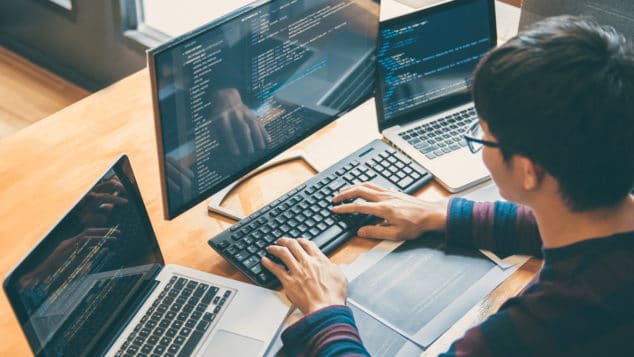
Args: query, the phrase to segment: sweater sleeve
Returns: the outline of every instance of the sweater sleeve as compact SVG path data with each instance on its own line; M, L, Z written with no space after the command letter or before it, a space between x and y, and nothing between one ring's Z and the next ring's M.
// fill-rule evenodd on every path
M460 198L454 198L449 201L447 228L446 234L448 244L450 244L489 250L501 257L517 254L523 254L541 257L541 250L542 244L535 219L531 211L526 207L507 202L475 202Z
M284 331L282 335L282 340L284 344L284 350L289 357L300 356L370 356L363 345L356 326L352 312L347 306L330 306L307 315Z

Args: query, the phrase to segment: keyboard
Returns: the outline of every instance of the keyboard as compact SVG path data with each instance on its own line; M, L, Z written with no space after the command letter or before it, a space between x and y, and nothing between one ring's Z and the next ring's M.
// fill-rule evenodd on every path
M311 239L326 255L331 252L356 234L357 229L376 217L357 214L353 215L336 215L331 212L333 197L343 188L350 185L365 182L371 182L384 187L409 193L413 193L432 179L431 175L419 165L381 140L375 140L282 196L208 241L210 246L258 285L271 288L279 285L277 279L260 264L261 257L267 256L266 247L283 237Z
M468 127L477 117L475 109L472 107L467 109L421 125L403 132L398 135L409 143L431 160L458 150L466 145L463 135Z
M216 318L224 309L233 292L225 289L181 277L173 276L164 289L156 299L118 351L115 356L164 356L168 357L183 356L190 356L206 332L211 326Z

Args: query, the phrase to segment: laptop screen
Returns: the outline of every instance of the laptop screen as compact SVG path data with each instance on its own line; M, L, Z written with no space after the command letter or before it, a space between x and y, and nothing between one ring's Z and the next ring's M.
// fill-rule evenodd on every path
M496 34L494 4L492 0L457 0L380 23L377 51L377 111L380 125L422 110L468 92L472 81L474 69L479 61L496 43Z
M4 287L33 351L36 355L49 356L93 354L103 349L117 331L116 327L124 323L153 282L153 277L163 264L163 259L133 176L127 157L122 156L73 208L44 238L6 279Z

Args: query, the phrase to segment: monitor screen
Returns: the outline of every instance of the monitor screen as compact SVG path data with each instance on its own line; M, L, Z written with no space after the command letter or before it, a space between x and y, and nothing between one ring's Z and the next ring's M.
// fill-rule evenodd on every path
M378 28L379 4L373 0L274 0L253 5L147 52L152 81L165 211L166 218L172 218L200 202L369 98L374 90L374 53Z
M154 281L154 276L163 265L163 259L129 165L128 159L124 155L90 190L43 239L5 280L4 287L35 356L69 356L98 355L118 331L117 327L130 317L132 311Z
M496 32L493 0L457 0L387 21L381 24L377 50L377 104L379 121L385 123L429 107L458 94L467 93L471 85L474 69L479 61L496 43Z

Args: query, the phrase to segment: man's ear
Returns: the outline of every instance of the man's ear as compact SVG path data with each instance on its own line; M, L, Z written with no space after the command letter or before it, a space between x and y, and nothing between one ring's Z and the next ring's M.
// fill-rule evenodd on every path
M544 175L544 170L538 165L528 158L520 155L517 158L522 175L523 175L522 186L526 191L530 191L534 190L539 187L542 182Z

